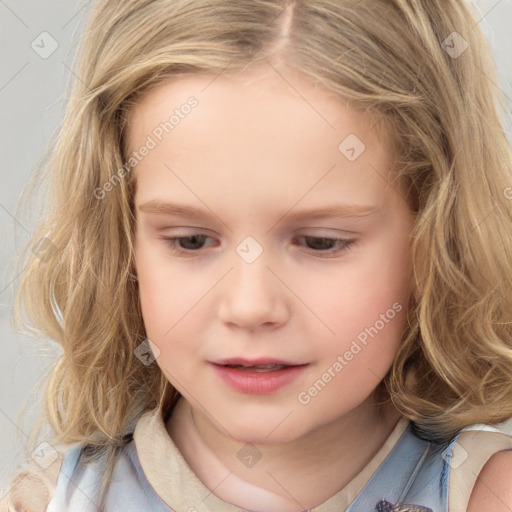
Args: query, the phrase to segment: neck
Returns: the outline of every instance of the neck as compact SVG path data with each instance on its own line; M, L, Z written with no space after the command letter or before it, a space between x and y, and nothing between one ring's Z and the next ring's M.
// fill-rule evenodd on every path
M268 512L295 512L318 506L344 488L363 469L379 450L398 422L399 414L390 406L378 408L369 402L338 419L287 443L247 445L230 438L220 431L203 415L194 411L187 401L181 397L166 425L168 432L187 463L202 482L221 499L240 507ZM259 458L256 465L253 457ZM240 462L245 456L246 463Z

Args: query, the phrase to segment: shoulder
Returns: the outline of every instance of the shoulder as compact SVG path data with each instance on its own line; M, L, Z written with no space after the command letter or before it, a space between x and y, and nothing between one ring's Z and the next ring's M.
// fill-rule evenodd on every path
M45 512L54 493L63 461L68 449L61 446L55 449L49 445L34 453L33 457L22 470L16 473L11 479L8 485L7 494L0 497L0 512Z
M48 443L43 443L36 449L26 465L11 478L5 496L0 496L0 512L46 512L55 499L61 499L62 495L66 495L66 500L78 487L78 483L85 485L96 485L101 477L106 464L107 456L106 452L100 452L98 456L93 457L86 462L83 458L84 454L91 455L90 446L85 443L77 443L53 446Z
M477 479L471 495L468 507L468 512L510 512L512 509L512 449L505 451L501 451L493 455L484 466Z
M477 426L461 433L454 444L451 458L448 462L450 466L449 503L449 510L453 512L510 512L512 508L512 436L492 428L484 426Z

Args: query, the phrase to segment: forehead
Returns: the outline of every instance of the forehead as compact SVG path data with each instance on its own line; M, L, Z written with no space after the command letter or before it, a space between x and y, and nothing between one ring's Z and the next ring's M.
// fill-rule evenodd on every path
M150 88L136 103L128 115L129 141L133 142L146 135L150 124L165 121L191 97L197 98L199 108L195 109L193 118L207 122L213 116L217 126L225 128L228 123L238 123L237 128L249 128L252 135L259 131L269 135L285 127L289 131L300 132L307 136L313 137L323 131L338 131L340 136L344 130L371 132L364 135L369 143L379 142L387 134L374 128L380 124L380 119L352 108L349 103L296 70L277 70L270 66L260 66L241 72L224 72L217 76L199 73L192 75L168 79ZM196 122L195 131L200 126Z
M358 190L371 201L381 193L394 158L391 141L376 129L377 119L352 108L344 101L297 72L282 73L270 67L233 74L224 73L219 76L195 75L168 80L151 89L135 106L130 113L128 138L130 151L136 151L151 137L155 146L133 171L137 181L137 194L148 199L157 192L168 191L188 185L196 192L210 193L219 197L228 197L231 190L242 203L245 195L271 197L275 200L296 201L310 187L309 198L322 190L332 194L341 186L349 194ZM197 105L193 108L182 108L193 97ZM357 158L353 160L347 150L355 149Z

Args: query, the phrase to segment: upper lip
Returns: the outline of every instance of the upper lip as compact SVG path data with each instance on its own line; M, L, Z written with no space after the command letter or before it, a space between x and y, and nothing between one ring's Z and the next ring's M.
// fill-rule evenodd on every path
M253 366L260 365L277 364L289 366L295 366L302 365L308 363L298 363L266 357L254 359L249 359L238 357L236 358L229 358L213 361L212 360L213 364L222 365L234 365Z

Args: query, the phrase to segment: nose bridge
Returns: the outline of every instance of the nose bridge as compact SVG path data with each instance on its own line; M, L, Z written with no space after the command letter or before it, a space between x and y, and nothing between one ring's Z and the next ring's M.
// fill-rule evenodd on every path
M282 321L286 313L285 295L283 287L272 271L268 267L273 265L268 259L269 253L261 247L257 248L253 240L248 240L238 246L234 261L234 267L228 275L222 288L219 310L219 315L222 321L237 324L241 327L255 327L261 323L274 323Z
M232 275L232 286L239 292L253 291L257 293L267 293L268 289L271 285L269 277L273 276L267 267L269 263L267 254L262 254L250 263L239 256L235 263Z

